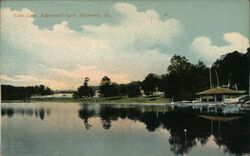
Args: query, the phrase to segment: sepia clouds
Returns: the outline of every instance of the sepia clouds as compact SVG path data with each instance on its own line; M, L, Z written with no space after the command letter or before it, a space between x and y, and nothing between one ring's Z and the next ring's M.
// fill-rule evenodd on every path
M153 10L147 10L144 12L139 12L135 6L127 3L116 3L113 7L116 12L122 16L120 22L116 24L110 24L106 23L99 25L82 25L82 31L76 31L70 28L67 21L63 21L53 26L51 30L48 28L40 28L34 24L35 17L15 17L14 14L35 15L30 9L14 10L7 8L1 9L2 22L1 25L1 32L3 39L13 46L25 55L31 55L42 62L45 66L49 66L52 70L47 71L52 72L60 77L60 76L78 79L82 81L85 76L89 76L93 84L98 84L101 78L106 75L110 77L114 81L121 83L127 83L133 80L142 80L149 72L166 73L167 64L170 58L167 54L161 53L161 49L156 48L158 44L170 45L173 39L181 35L182 29L181 23L175 19L161 20L157 12ZM72 82L64 82L65 84ZM74 86L80 85L76 83ZM39 75L32 75L37 77Z

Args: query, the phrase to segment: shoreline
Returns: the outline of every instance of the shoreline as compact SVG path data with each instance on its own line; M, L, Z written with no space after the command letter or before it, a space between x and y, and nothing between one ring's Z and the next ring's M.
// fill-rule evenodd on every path
M135 105L142 105L140 104L147 105L166 105L166 104L171 102L170 99L163 97L138 97L134 98L122 97L113 97L111 98L94 98L86 99L80 98L76 99L72 98L59 98L35 99L30 99L25 101L19 100L4 100L0 102L3 103L7 103L5 104L12 103L30 103L45 102L49 102L56 103L54 102L71 103L92 104L114 104Z

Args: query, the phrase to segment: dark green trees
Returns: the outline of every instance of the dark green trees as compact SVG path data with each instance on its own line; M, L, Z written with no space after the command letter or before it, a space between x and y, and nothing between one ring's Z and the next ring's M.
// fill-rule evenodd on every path
M101 80L100 87L100 91L101 95L105 97L109 97L116 96L117 94L117 90L115 89L116 85L115 83L111 82L111 79L106 76L104 76Z
M88 86L88 83L89 79L90 78L86 77L82 86L79 87L76 92L75 91L73 95L75 98L79 97L84 97L86 98L94 96L94 92L92 88Z
M150 95L152 95L155 90L156 92L156 88L159 87L161 82L160 82L161 80L159 76L155 74L151 73L149 74L148 74L142 83L142 87L145 93L145 94Z
M210 87L209 80L209 68L201 61L197 64L193 64L188 61L185 57L174 55L171 60L170 64L168 68L168 73L163 76L163 80L165 88L165 93L166 97L171 97L177 100L190 100L195 98L195 93L196 93L209 88ZM215 87L218 83L220 87L224 86L225 87L236 88L240 90L247 90L249 85L250 60L249 56L250 52L250 48L248 48L248 52L244 54L240 53L236 51L225 55L218 59L213 64L211 68L212 86ZM216 71L218 75L218 81L217 83Z
M221 85L229 85L230 87L237 88L241 90L246 90L248 89L249 81L249 74L250 68L249 66L250 62L249 58L250 48L248 48L248 52L245 54L240 53L236 51L227 54L216 60L217 61L213 64L212 69L216 69L218 72L219 80Z
M127 85L127 91L128 97L133 98L133 97L137 97L141 95L141 90L142 82L138 81L134 81L130 83Z
M87 86L80 86L77 90L77 95L75 96L82 97L87 97L85 98L89 97L92 97L94 93L93 94L93 89L91 87Z
M50 88L43 85L39 85L38 87L37 85L34 87L27 87L28 90L33 90L32 93L33 94L45 95L49 95L53 94L53 92Z
M53 94L53 92L50 88L43 85L30 86L24 87L17 87L9 85L1 85L1 99L4 100L26 100L30 98L32 94L33 96L34 94L39 95L49 95Z
M188 61L185 57L174 55L171 60L171 63L168 68L168 73L163 77L164 81L165 89L165 96L170 97L175 99L173 100L187 100L192 99L195 97L195 93L196 93L209 87L209 75L208 69L204 64L203 62L198 62L198 64L193 64Z

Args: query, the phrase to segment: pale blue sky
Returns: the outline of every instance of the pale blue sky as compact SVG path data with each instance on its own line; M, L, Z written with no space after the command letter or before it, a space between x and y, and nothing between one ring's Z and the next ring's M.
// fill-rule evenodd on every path
M7 27L6 26L8 22L7 18L1 21L1 27L6 27L1 29L1 73L2 83L26 85L37 83L44 83L53 84L54 81L60 81L61 85L55 85L54 88L73 88L79 85L85 76L93 76L96 70L98 78L92 78L92 83L97 85L100 74L106 74L118 82L128 82L134 80L142 80L148 72L160 74L166 73L169 60L173 54L178 54L186 56L191 61L195 63L200 59L209 65L220 55L225 54L231 50L239 50L246 51L249 41L249 0L223 0L213 1L209 0L149 1L111 1L7 1L1 1L1 16L7 16L2 8L10 8L13 14L13 10L21 11L24 7L38 16L44 13L74 13L78 14L82 13L89 14L109 14L113 17L108 18L98 17L71 18L67 17L35 18L33 22L26 22L34 26L38 26L39 30L47 29L52 32L54 25L59 24L63 21L67 22L66 26L76 33L78 38L72 38L74 41L80 37L86 37L91 40L91 44L100 45L104 47L106 53L105 57L98 53L85 60L86 55L91 56L93 48L85 48L83 43L81 47L84 54L79 53L79 59L69 56L76 55L73 51L81 51L81 49L77 49L70 50L70 47L66 47L65 52L61 55L55 47L47 47L43 40L39 40L39 43L32 43L36 38L33 32L28 38L24 33L23 42L16 41L21 34L16 36L8 31L15 31L15 27L21 22L13 22L13 29ZM152 20L150 16L140 14L149 10L152 10L158 14L159 20L156 16L156 22L166 22L166 25L150 27L144 30L143 23L145 21L140 21L140 25L122 25L125 16L131 24L135 20L142 19L147 16L146 20ZM121 41L127 44L111 41L119 39L119 30L126 30L130 33L125 37L121 36ZM114 6L119 3L126 4L124 8L134 12L132 16L129 11L123 12L124 6L118 8L118 12ZM90 25L92 30L82 29L82 25ZM108 34L105 34L105 28L102 28L102 24L108 25ZM144 41L144 36L140 37L139 30L143 30L143 35L147 36ZM76 74L80 72L87 72L81 76ZM23 45L30 41L32 46ZM106 37L116 29L110 37ZM59 56L53 58L50 54ZM134 27L138 28L134 34ZM132 11L135 6L136 12ZM92 27L98 28L93 31ZM137 62L137 57L141 59ZM124 71L128 74L123 75ZM102 49L98 47L97 51ZM69 75L75 75L75 78ZM165 62L163 58L167 58ZM131 19L138 16L138 18Z

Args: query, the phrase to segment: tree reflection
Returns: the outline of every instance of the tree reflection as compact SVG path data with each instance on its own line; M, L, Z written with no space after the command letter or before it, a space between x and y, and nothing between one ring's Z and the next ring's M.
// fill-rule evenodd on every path
M45 116L45 113L44 108L40 108L39 111L39 116L41 120L43 120Z
M1 108L1 115L4 116L6 115L11 118L14 114L14 109L12 108Z
M40 118L42 120L44 120L45 116L49 116L50 111L49 109L39 108L16 108L9 107L5 108L1 108L1 116L6 116L10 118L14 116L15 115L19 115L26 116L24 115L31 116L35 115L35 117Z
M171 147L171 151L175 153L177 155L183 155L191 150L191 148L197 144L197 140L201 140L203 145L204 144L206 143L210 134L207 132L206 127L207 122L203 119L197 118L195 115L189 114L183 112L179 113L177 112L174 112L170 113L166 113L164 117L163 122L164 128L168 129L171 135L169 139L169 142Z
M160 128L161 122L162 124L161 120L157 114L158 113L156 113L152 111L150 112L146 112L142 114L142 118L139 120L144 123L145 123L146 127L147 130L151 132L155 131L159 126Z
M215 141L219 146L223 146L227 147L225 150L225 152L229 152L238 155L242 155L250 152L250 114L247 114L239 120L232 121L228 123L228 122L221 123L220 127L220 131L214 133ZM217 127L215 128L218 128L218 124Z
M100 105L100 108L97 110L92 110L88 109L88 105L83 105L79 111L79 117L84 121L84 125L86 129L92 126L88 124L88 119L92 117L99 117L101 121L103 128L107 130L112 127L112 121L115 121L119 119L126 120L138 121L144 123L146 128L149 132L153 132L159 128L165 129L169 131L170 135L169 139L170 149L175 155L181 155L188 154L191 149L198 144L203 145L207 143L209 138L213 136L215 142L219 146L225 146L225 151L233 154L240 155L250 153L250 115L248 114L237 120L225 122L217 121L212 121L198 116L187 111L170 111L165 108L157 109L156 106L154 108L143 106L136 107L120 106L122 107L107 105Z
M93 116L95 112L93 110L89 110L88 107L88 105L85 105L79 110L78 115L83 121L84 127L87 129L91 129L89 128L93 126L88 123L88 119Z

